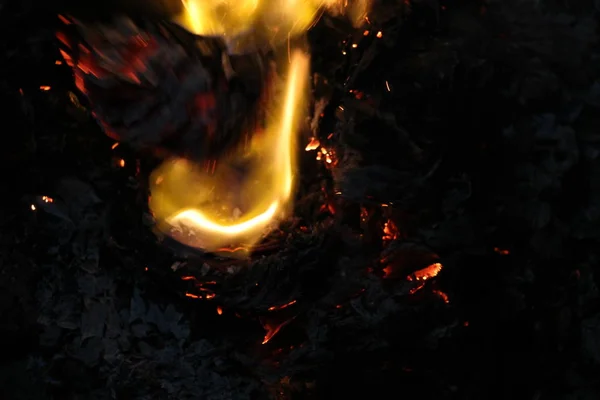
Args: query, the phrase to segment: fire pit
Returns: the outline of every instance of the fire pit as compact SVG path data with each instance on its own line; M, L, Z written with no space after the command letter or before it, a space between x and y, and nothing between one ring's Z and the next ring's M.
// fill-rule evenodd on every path
M290 65L280 85L274 67L265 67L272 72L258 71L258 77L242 76L240 80L258 79L263 95L245 100L252 106L239 107L240 92L231 87L231 77L236 73L229 58L226 42L248 42L238 36L229 37L226 27L215 26L208 11L202 11L185 2L187 25L201 33L218 34L209 48L203 39L179 30L177 37L169 25L145 28L126 17L107 25L88 26L63 16L68 27L74 22L82 40L78 44L61 33L59 37L68 49L61 52L67 63L74 68L78 88L90 98L96 116L110 137L152 150L174 137L188 137L151 173L149 209L153 216L156 231L170 238L162 243L178 243L198 251L184 256L186 260L172 268L189 287L184 293L189 298L211 300L233 310L268 314L288 308L299 308L307 291L304 279L290 279L289 274L303 273L307 262L294 266L297 248L287 255L293 242L312 241L316 230L327 232L333 230L358 246L369 246L374 254L348 269L337 262L326 268L334 275L341 274L352 283L340 293L322 291L303 307L314 307L322 300L324 308L340 305L366 289L358 283L364 273L383 278L404 278L408 283L399 288L402 294L413 294L425 287L425 281L435 277L442 268L435 254L422 248L406 250L395 222L383 212L391 204L379 203L371 196L373 204L361 208L359 225L354 230L343 227L335 216L337 209L344 208L342 188L355 167L351 154L339 161L338 156L346 156L340 136L344 131L322 137L318 125L328 98L314 99L312 129L305 151L317 153L316 161L324 161L323 176L330 184L320 188L321 197L297 198L302 203L313 203L326 218L316 226L312 220L303 220L292 212L282 226L283 211L290 208L296 177L297 133L303 125L305 88L308 80L309 56L298 49L292 53L288 42L288 58L279 61ZM265 323L265 344L297 315L276 323ZM218 152L213 150L215 137L236 137ZM406 137L405 143L413 160L421 157L421 150ZM141 109L150 111L149 120L127 116ZM221 60L210 69L204 68L201 61L210 57ZM252 45L249 59L266 59ZM123 102L113 100L124 96L133 104L124 110ZM432 291L447 303L449 296L438 290ZM193 102L179 104L180 92ZM140 95L150 90L157 92L151 97ZM254 127L236 120L255 121ZM279 272L271 273L275 259ZM178 80L168 83L173 72ZM162 92L176 93L165 98ZM337 112L345 113L344 107L340 105ZM210 150L197 150L202 144ZM224 118L235 123L223 124ZM184 67L185 75L177 74ZM306 21L299 26L311 26ZM236 51L244 51L238 44Z
M333 133L323 134L320 121L332 95L317 92L330 86L316 74L313 81L312 122L305 124L310 111L304 107L304 89L308 82L309 55L299 50L280 52L275 44L273 60L279 53L289 56L278 61L289 66L280 79L274 67L249 73L260 75L238 76L231 61L227 42L236 41L235 52L243 51L239 37L232 38L211 24L191 21L188 27L219 36L208 40L170 26L146 23L146 28L125 17L108 25L88 26L71 18L62 17L69 28L74 24L79 36L58 34L65 47L61 54L74 70L78 88L89 97L95 114L108 136L164 156L162 164L152 171L140 169L141 183L149 176L149 209L162 242L180 259L169 267L156 262L146 268L167 280L180 280L177 291L190 299L211 301L219 314L232 313L240 318L259 319L265 331L261 344L266 345L284 328L304 331L296 346L312 338L310 329L325 315L337 314L343 320L346 306L373 315L373 324L384 319L409 297L426 288L432 304L449 302L448 295L429 282L443 269L438 256L424 246L406 242L393 219L393 205L385 199L355 194L344 196L344 189L358 168L354 153L343 145L348 124L338 126ZM296 199L298 210L292 208L293 184L304 171L296 167L297 133L305 126L304 164L313 164ZM233 75L243 82L254 78L264 94L251 97L231 85ZM422 157L421 148L404 136L405 156L417 163ZM267 62L269 57L252 46L245 58ZM340 103L336 112L346 118L357 118L357 110L347 110ZM351 229L337 212L355 217L357 224ZM268 364L285 355L295 358L293 348L282 350ZM163 143L172 142L179 138L169 153ZM186 2L188 15L198 10ZM182 96L194 105L176 103ZM310 349L300 347L295 351L307 355ZM364 204L358 211L355 207L359 196ZM321 180L318 192L311 190ZM173 71L177 80L169 83ZM182 67L186 75L176 74ZM382 37L375 32L374 41Z
M26 381L8 379L6 393L26 393L25 398L222 399L284 399L362 396L370 398L488 398L502 386L502 398L544 398L567 388L581 394L596 381L575 385L596 371L597 295L591 225L582 216L593 216L593 208L574 206L560 194L560 185L585 194L580 163L591 163L594 143L569 128L594 118L596 75L575 65L593 45L576 34L590 31L586 16L563 22L529 9L527 14L488 5L364 2L287 2L278 8L265 1L243 1L230 9L228 3L188 0L162 18L133 6L105 20L63 13L47 31L59 32L38 63L57 73L13 88L25 122L36 109L27 177L9 182L26 200L17 206L27 223L7 246L6 258L21 268L5 268L15 282L35 282L5 288L12 308L32 317L10 326L16 348L28 348L27 363L16 358L10 369ZM569 43L569 57L555 57L531 47L545 32ZM541 113L550 97L571 89L565 112ZM579 79L565 79L564 71L579 71ZM559 389L547 384L548 379L565 386ZM535 80L544 80L542 96Z

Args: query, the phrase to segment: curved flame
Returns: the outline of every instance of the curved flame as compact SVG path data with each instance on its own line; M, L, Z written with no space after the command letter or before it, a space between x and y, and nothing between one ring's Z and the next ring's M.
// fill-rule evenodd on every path
M305 89L308 83L309 57L298 50L293 54L285 83L284 102L272 121L268 122L266 132L252 136L250 145L227 157L211 167L203 169L185 160L169 160L153 172L151 191L150 207L157 219L164 222L159 227L183 243L209 251L215 251L223 247L238 244L253 245L261 238L267 229L290 204L294 181L296 141L295 137L305 98Z

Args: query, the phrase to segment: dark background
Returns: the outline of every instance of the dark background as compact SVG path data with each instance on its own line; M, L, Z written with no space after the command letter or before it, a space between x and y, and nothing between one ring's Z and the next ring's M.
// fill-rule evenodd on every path
M146 195L136 181L136 155L122 144L115 151L92 118L84 97L74 88L70 68L55 63L60 57L54 34L60 23L55 14L66 11L94 22L121 11L151 18L170 14L172 6L131 2L37 4L12 1L0 7L0 91L3 119L0 257L0 392L5 399L331 398L357 394L374 398L515 399L600 399L600 302L597 290L600 188L598 117L600 99L597 3L590 1L466 1L376 2L370 15L371 30L384 32L368 63L362 61L375 38L351 32L345 24L326 17L308 34L313 53L313 70L328 79L332 96L320 129L323 138L335 131L332 144L344 157L330 180L343 192L346 221L335 220L336 229L319 225L327 217L299 209L315 233L283 245L279 259L306 273L289 273L291 292L306 300L299 315L273 346L259 347L263 332L254 315L264 306L289 301L277 290L250 305L238 304L220 319L211 304L187 301L168 275L175 256L157 244L144 219ZM356 246L338 240L358 218L357 208L392 202L392 216L404 237L395 244L420 246L440 256L444 270L423 296L407 296L405 288L366 276L360 283L373 289L344 316L323 311L326 295L343 282L338 271L363 261L377 269L382 243ZM319 192L323 168L318 178L304 171L302 193ZM365 93L363 108L354 105L345 83L350 76L352 89ZM405 132L423 154L416 158L400 132ZM433 288L449 294L449 305L434 299ZM279 360L277 351L291 344L299 347ZM41 203L42 194L57 199L52 207ZM251 315L241 321L232 314L238 309ZM334 112L340 104L348 110L345 118ZM361 162L349 163L349 154L360 154ZM347 45L359 42L356 52Z

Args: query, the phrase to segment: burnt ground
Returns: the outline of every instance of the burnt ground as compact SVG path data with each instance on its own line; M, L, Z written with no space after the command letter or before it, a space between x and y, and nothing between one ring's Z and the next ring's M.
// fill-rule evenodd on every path
M318 134L323 145L336 150L337 160L333 167L314 161L315 152L304 153L295 215L261 254L245 264L175 251L152 235L145 184L149 161L105 137L92 117L84 97L75 89L70 69L61 63L54 33L59 24L54 7L36 8L30 1L5 3L0 9L2 37L0 89L3 113L0 279L0 397L4 399L197 399L320 398L366 396L371 398L508 399L600 399L600 313L598 247L600 236L600 139L598 135L600 98L597 4L591 1L454 1L376 2L366 27L356 32L327 16L309 33L314 71L324 78L316 96L328 99ZM422 283L417 272L435 261L444 265L438 275ZM211 286L208 292L191 292L189 280ZM263 346L265 328L284 326ZM273 314L269 308L293 301L292 305ZM382 239L385 221L389 238Z

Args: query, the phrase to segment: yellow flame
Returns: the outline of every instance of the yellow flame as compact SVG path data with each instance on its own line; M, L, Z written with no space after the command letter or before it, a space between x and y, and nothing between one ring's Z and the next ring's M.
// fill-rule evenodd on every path
M227 0L181 0L184 7L184 13L175 19L191 32L200 35L214 36L235 35L249 28L252 24L257 14L256 12L259 4L259 0L239 0L235 1Z
M268 122L265 132L253 136L249 147L241 149L216 163L216 168L203 169L187 161L179 159L167 161L156 170L151 178L151 189L150 208L159 222L164 221L159 227L183 243L209 251L215 251L226 246L239 244L254 245L266 232L271 224L290 206L294 183L296 134L304 104L309 72L309 56L297 50L292 57L286 80L283 105L274 114L275 118ZM173 227L183 227L189 232L174 231Z
M231 37L239 35L251 29L258 31L273 43L281 42L291 36L306 32L314 23L325 9L334 14L345 14L356 27L363 23L370 4L370 0L355 0L350 3L346 0L239 0L234 2L229 0L181 0L184 6L182 14L175 18L177 22L191 32L197 35Z

